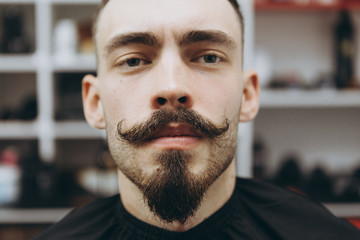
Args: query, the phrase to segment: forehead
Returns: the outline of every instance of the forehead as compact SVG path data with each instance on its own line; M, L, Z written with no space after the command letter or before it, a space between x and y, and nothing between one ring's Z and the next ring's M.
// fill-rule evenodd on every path
M98 24L98 31L96 36L100 52L105 43L114 36L126 32L152 32L158 36L167 37L171 36L175 37L189 31L196 30L219 30L224 32L231 36L240 46L241 42L241 26L237 15L228 0L134 0L110 0L101 13Z

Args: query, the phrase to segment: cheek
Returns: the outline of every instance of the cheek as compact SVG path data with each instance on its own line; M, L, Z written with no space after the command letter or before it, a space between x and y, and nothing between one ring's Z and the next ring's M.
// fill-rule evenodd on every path
M236 116L239 114L241 102L242 94L241 87L241 83L239 78L232 78L228 77L226 80L222 79L218 79L217 81L205 82L197 87L198 91L197 96L198 94L199 104L204 107L203 111L211 116L217 116L222 119L226 116L231 118Z
M106 87L103 92L106 94L102 94L102 102L104 109L105 114L108 120L112 119L117 118L121 115L120 111L122 108L121 104L122 102L121 95L122 97L122 93L118 88Z
M146 104L146 99L144 99L144 88L140 88L135 84L131 84L120 81L110 80L108 78L106 84L103 85L101 97L104 110L107 121L116 122L123 120L133 123L138 121L141 117L146 118L145 114L148 112L145 110Z

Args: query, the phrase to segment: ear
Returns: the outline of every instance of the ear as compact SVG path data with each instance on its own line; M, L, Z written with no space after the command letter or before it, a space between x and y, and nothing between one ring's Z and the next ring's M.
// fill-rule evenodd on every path
M244 72L244 79L245 81L243 89L242 105L241 108L239 121L241 122L245 122L253 120L257 114L257 113L259 109L259 90L258 77L255 71L251 70L249 71Z
M83 78L82 85L82 95L83 105L85 117L88 123L93 127L100 129L104 129L105 127L104 115L102 106L100 98L98 84L98 80L95 76L91 75L87 75Z

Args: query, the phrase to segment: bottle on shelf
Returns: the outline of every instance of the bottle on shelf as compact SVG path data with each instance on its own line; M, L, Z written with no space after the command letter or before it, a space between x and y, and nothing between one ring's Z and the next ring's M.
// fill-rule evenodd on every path
M72 61L76 58L77 52L77 39L76 24L74 20L68 19L63 19L58 22L54 30L54 38L55 54L55 58L56 58L58 62L66 64L67 63Z
M335 65L336 63L335 72L335 81L336 87L341 89L346 88L353 87L355 82L354 75L354 59L355 53L354 28L349 12L343 9L340 13L340 17L338 22L335 28Z
M319 166L314 169L311 172L307 183L306 192L313 199L317 201L324 202L334 202L335 198L333 190L334 189L334 185L332 180L330 176L327 174L325 169Z
M0 151L0 205L11 205L15 203L19 198L20 186L20 176L19 161L20 159L18 150L14 146L10 146Z
M343 191L343 192L340 197L339 196L340 201L354 202L360 202L360 167L356 169L355 170L351 176L348 184Z
M293 191L303 194L304 188L304 180L305 178L301 169L300 164L301 161L299 156L296 154L290 154L285 156L283 160L281 165L277 171L273 179L274 183L279 186L284 187Z
M2 26L3 32L0 40L1 44L0 47L1 53L27 53L31 52L31 48L29 39L26 35L24 31L24 25L23 12L20 6L9 6L5 11L2 21Z
M255 138L255 140L253 144L253 175L255 179L265 179L266 162L267 152L266 146L263 140L259 138Z

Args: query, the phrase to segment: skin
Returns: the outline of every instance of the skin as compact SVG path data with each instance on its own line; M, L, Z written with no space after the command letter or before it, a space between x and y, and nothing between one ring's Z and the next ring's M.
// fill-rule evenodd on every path
M145 121L152 112L164 107L175 109L181 106L194 110L221 126L227 117L235 142L238 121L251 121L257 114L259 102L257 76L255 71L242 71L242 39L239 20L231 5L225 0L134 0L130 1L114 0L108 3L100 16L96 36L98 60L98 76L86 75L83 80L83 99L85 116L90 125L96 128L107 130L107 136L115 136L116 124L123 119L125 127ZM121 199L128 212L145 222L158 227L174 231L187 231L202 222L225 204L233 193L236 179L234 158L227 170L212 184L195 215L183 224L177 222L165 223L151 213L143 200L142 193L119 169L119 180ZM129 158L124 160L127 164L139 166L146 173L150 174L157 170L158 164L152 157L156 152L174 149L182 151L190 151L194 154L188 164L193 173L200 174L207 164L207 158L212 150L211 142L205 138L181 136L183 137L164 137L132 149L123 149L129 152ZM190 31L208 31L226 36L229 41L219 42L207 40L185 44L181 41ZM140 33L151 33L158 43L152 46L143 43L111 44L117 38L133 32ZM174 122L174 128L179 126Z

